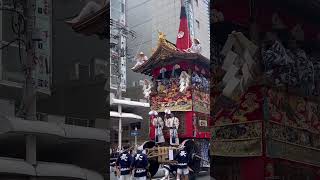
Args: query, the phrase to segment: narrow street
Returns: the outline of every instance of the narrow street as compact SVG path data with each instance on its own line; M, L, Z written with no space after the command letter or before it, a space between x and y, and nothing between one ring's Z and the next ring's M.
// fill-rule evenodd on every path
M208 173L204 174L201 174L201 173L194 179L192 179L190 176L189 180L214 180L216 179L211 178L209 174ZM111 173L110 178L110 180L115 180L119 179L113 174L115 173ZM160 179L164 177L154 177L156 178L152 178L152 180L162 180ZM170 180L175 180L175 178L170 178Z

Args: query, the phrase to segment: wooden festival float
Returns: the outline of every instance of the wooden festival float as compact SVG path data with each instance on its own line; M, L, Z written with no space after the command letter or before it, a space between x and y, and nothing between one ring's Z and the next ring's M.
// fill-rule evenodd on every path
M169 128L165 126L162 131L165 139L165 143L157 144L155 141L155 128L150 121L150 140L142 145L147 152L151 166L150 172L152 176L156 173L160 164L174 164L175 162L169 156L171 149L174 153L179 149L179 145L184 144L187 150L189 155L193 155L192 161L189 165L194 171L194 173L198 173L202 168L208 169L209 165L209 157L208 152L209 148L210 128L211 123L210 116L209 77L210 79L209 68L209 60L200 54L192 53L187 53L176 48L176 46L167 40L163 33L159 33L158 46L148 60L138 67L132 70L135 72L144 74L152 77L152 81L147 84L152 84L149 97L151 110L158 112L159 117L165 120L165 111L170 110L173 115L179 119L178 137L180 143L176 145L170 145L170 137ZM181 92L181 78L185 78L187 82L184 91Z
M319 49L320 39L315 40L317 33L319 38L320 27L306 23L299 27L300 18L286 11L293 11L286 9L275 10L273 3L260 1L252 7L252 1L246 0L235 1L225 0L215 3L216 14L223 13L225 18L215 17L217 21L213 25L212 47L211 60L213 68L211 74L211 115L214 120L214 124L212 129L211 154L214 161L214 167L210 170L211 175L220 180L235 179L248 179L252 180L273 179L297 179L301 180L314 179L320 179L320 103L319 99L320 85L320 72ZM263 12L253 17L249 17L248 9ZM255 39L259 34L263 35L260 40ZM249 20L257 19L257 22L253 23ZM314 44L308 48L307 44Z

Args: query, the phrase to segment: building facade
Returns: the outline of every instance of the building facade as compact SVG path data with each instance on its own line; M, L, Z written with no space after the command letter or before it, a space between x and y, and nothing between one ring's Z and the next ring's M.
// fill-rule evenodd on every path
M36 42L36 54L37 61L35 81L38 85L37 106L37 121L30 121L17 117L20 107L23 91L24 76L22 63L26 58L24 42L19 40L12 41L17 38L25 40L25 35L14 28L14 24L20 21L18 14L24 14L25 4L18 2L15 7L12 1L0 1L0 47L0 77L0 143L1 147L0 154L0 179L8 180L27 179L31 177L35 179L84 179L101 180L107 177L108 138L105 108L105 100L108 93L104 88L106 77L101 78L101 73L95 72L104 72L107 68L106 63L105 41L101 40L96 37L88 37L77 34L72 29L65 21L79 12L86 5L75 0L66 2L62 1L37 0L35 6L37 32L41 41ZM36 143L29 143L27 134L35 138ZM96 59L102 60L99 71ZM35 153L36 157L30 158Z
M117 147L119 139L119 116L126 116L121 119L122 130L121 135L122 143L134 145L134 137L130 134L136 127L142 136L137 137L139 141L143 141L147 137L144 132L148 126L144 125L148 112L148 108L142 106L148 103L143 100L141 88L140 87L132 88L127 80L128 74L130 68L127 65L129 57L128 59L127 41L131 40L132 36L134 32L127 28L127 20L126 11L127 0L111 0L110 17L111 24L110 27L110 85L111 92L110 97L111 102L120 100L121 104L111 103L110 111L110 125L111 129L110 136L111 142L113 147ZM117 89L118 84L119 86L119 76L121 76L121 80L120 84L122 92L122 96L119 100ZM121 105L122 115L118 112L118 105Z

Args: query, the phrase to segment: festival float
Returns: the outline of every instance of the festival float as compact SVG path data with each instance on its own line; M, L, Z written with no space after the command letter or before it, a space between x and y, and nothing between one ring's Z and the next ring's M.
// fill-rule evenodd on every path
M219 180L230 179L253 179L257 180L268 179L320 179L320 121L319 117L320 103L319 99L320 81L319 45L320 39L315 40L320 31L320 27L306 23L302 26L298 24L297 17L290 16L286 9L274 11L271 4L261 2L253 5L248 0L234 1L226 0L215 3L215 11L213 34L211 59L212 63L211 80L211 117L215 120L212 130L211 149L210 153L215 162L210 172L212 176Z
M192 162L188 165L195 171L192 173L198 173L201 169L206 169L210 166L208 153L209 149L210 129L211 122L210 117L210 108L209 85L210 73L209 69L210 61L199 53L188 52L187 50L191 47L191 40L186 19L184 6L182 4L180 22L180 26L176 45L168 41L164 33L159 32L157 47L149 59L134 67L132 71L152 77L151 81L145 80L145 84L143 89L145 97L149 99L151 109L150 114L150 130L149 136L150 140L142 145L147 152L149 159L152 177L158 170L159 164L174 164L173 155L179 148L181 144L185 145L189 155L193 155Z

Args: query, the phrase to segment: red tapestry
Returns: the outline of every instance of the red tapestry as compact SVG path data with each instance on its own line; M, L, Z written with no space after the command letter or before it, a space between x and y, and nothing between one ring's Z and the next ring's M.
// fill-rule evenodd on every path
M240 97L240 101L236 107L237 108L231 109L224 109L220 111L217 115L217 117L215 123L216 125L232 123L236 123L250 121L264 120L263 113L263 107L262 109L263 101L263 96L262 91L263 89L259 86L253 86L255 87L250 87L247 92Z

